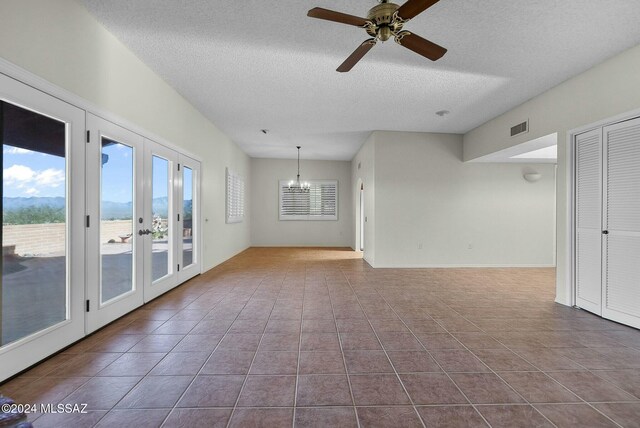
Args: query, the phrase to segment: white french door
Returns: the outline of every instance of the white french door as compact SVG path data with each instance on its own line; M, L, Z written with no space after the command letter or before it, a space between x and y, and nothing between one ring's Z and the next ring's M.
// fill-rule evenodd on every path
M2 279L0 286L0 382L84 336L84 263L85 257L84 224L85 193L84 142L85 120L84 111L0 73L0 139L2 143L3 182L2 205L3 226L2 235Z
M200 211L200 177L201 173L200 162L187 156L179 154L179 168L178 217L178 282L181 283L201 273L201 258L200 227L201 223L199 215Z
M201 268L200 215L200 163L193 159L7 76L0 73L0 141L2 145L2 248L0 294L0 382L21 371L198 274Z
M145 140L145 172L144 221L145 234L144 243L144 301L147 302L176 286L178 282L178 238L179 234L178 223L178 188L179 182L178 159L178 153L150 140Z
M143 304L144 246L145 232L150 225L150 219L144 218L144 138L108 121L88 113L87 118L88 141L87 148L87 176L88 180L87 197L87 248L89 256L87 263L87 314L86 318L87 334L97 329Z
M90 259L87 264L87 332L92 332L200 273L199 210L199 188L200 166L199 162L164 146L96 116L88 114L87 127L90 136L87 152L89 183L87 198L89 221L87 242Z

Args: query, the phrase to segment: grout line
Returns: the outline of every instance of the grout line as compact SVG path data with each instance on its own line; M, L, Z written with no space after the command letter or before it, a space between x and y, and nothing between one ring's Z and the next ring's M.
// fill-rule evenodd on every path
M164 426L166 422L170 416L175 410L177 406L180 401L184 396L189 389L193 384L222 342L227 335L233 324L238 318L240 314L251 298L249 297L236 316L225 332L222 336L219 342L218 342L209 356L193 378L192 380L182 393L173 406L172 406L170 411L162 422L160 426ZM238 281L234 287L227 292L227 297L232 295L231 293L237 288L240 281ZM217 302L207 314L211 313L224 299L224 298ZM259 287L259 283L251 294L252 297ZM203 295L203 292L199 297ZM202 319L206 318L206 316Z
M142 338L124 352L112 352L121 354L113 361L101 369L95 374L91 376L88 376L88 380L70 393L65 396L60 402L63 402L70 396L88 383L93 379L102 377L97 375L105 369L129 352L129 350L136 346L139 342L152 335L152 332L159 328L172 318L175 314L170 318L163 321L161 325L154 329L149 333L140 334L145 337ZM112 410L134 389L145 379L149 376L150 372L166 357L171 350L169 352L163 353L165 354L146 374L142 376L140 380L128 390L126 394L122 397L96 421L96 425ZM89 353L94 353L98 354L105 353L113 353L111 352L90 352L97 344L77 355L85 355ZM190 304L207 292L203 291L188 304ZM123 328L129 325L135 321L140 319L133 318L130 322L120 328ZM181 308L176 310L176 314L180 312L190 305L186 305ZM107 333L107 337L113 337L120 334L116 332L111 334ZM121 319L128 316L131 316L135 311L131 313L124 315ZM59 368L72 364L70 361L69 363L61 365ZM141 310L146 305L143 305L135 310ZM41 415L34 419L34 421L39 418L44 415ZM106 325L103 328L108 328L110 324ZM102 328L95 332L96 333L100 332ZM176 344L170 349L174 349L177 344ZM188 330L191 331L195 326ZM120 320L115 320L114 323L119 321ZM188 333L182 336L185 337ZM214 307L219 303L218 301ZM155 321L153 320L146 320L149 321ZM170 310L175 310L173 309L167 309ZM136 376L130 376L133 377L138 377ZM146 308L149 310L154 310L150 309ZM87 337L85 340L89 338Z
M173 351L184 338L188 336L191 331L212 312L223 303L225 299L238 299L238 301L244 301L242 308L233 321L225 333L223 333L220 339L201 367L196 375L189 375L194 377L174 405L168 408L169 412L162 423L165 424L168 417L176 408L177 403L182 399L186 392L191 386L196 378L202 371L204 367L212 357L213 353L217 350L220 344L230 331L234 322L238 319L242 311L251 301L257 292L261 291L261 287L265 278L274 273L279 272L278 269L281 269L286 264L278 259L275 268L271 265L271 269L263 269L265 264L258 265L257 274L248 277L251 285L247 286L240 285L243 280L247 280L247 277L243 276L240 280L236 280L235 285L234 285L228 289L224 288L220 298L210 308L204 308L209 310L206 315L199 320L186 334L180 334L183 338L172 346L168 352L160 352L166 355L160 360L142 377L138 383L129 389L129 390L111 409L115 408L119 402L123 399L145 379L151 376L150 373L167 355ZM387 288L382 288L384 284L381 284L380 277L367 278L368 275L371 276L371 271L367 269L361 270L349 270L340 263L334 268L323 259L322 261L318 260L316 263L320 264L325 275L323 279L329 293L330 302L333 315L333 320L337 330L337 325L333 303L331 296L331 291L327 285L328 277L334 274L340 274L347 278L347 283L353 292L360 307L362 308L359 297L354 288L350 282L349 277L357 276L356 281L361 276L366 280L370 280L373 287L371 287L372 291L387 304L390 306L393 312L407 329L408 327L403 318L399 316L395 308L390 304L389 304L384 296L388 295L393 303L401 308L403 304L408 304L411 300L407 298L397 300L388 292L401 288L397 286ZM464 306L460 306L457 310L448 304L440 297L441 293L435 292L429 292L427 296L420 296L418 297L427 298L430 302L433 298L438 305L449 309L451 313L456 315L473 325L479 328L480 332L486 334L499 342L504 348L518 356L551 379L562 386L563 388L572 393L569 389L560 382L551 376L555 371L564 372L568 370L549 370L551 371L540 370L539 367L532 363L525 357L520 354L525 349L516 348L512 348L506 345L499 339L495 339L492 334L480 328L473 322L468 320L466 316L461 314L465 310ZM185 310L205 294L214 290L220 284L216 283L212 284L210 282L204 283L205 279L193 284L193 289L197 293L193 293L194 298L187 304L178 309L171 307L167 309L163 309L161 302L151 302L152 308L147 310L152 311L159 310L176 311L176 313L170 318L166 320L156 320L163 322L159 328L168 321L173 319L177 314ZM611 420L608 416L594 407L593 404L608 403L636 403L639 401L615 401L593 402L588 402L579 396L577 397L583 402L561 403L537 403L533 404L528 402L526 399L524 403L513 403L509 405L526 405L531 406L545 418L548 420L535 406L550 404L556 405L560 404L571 405L582 405L587 404L599 413ZM583 365L574 361L570 357L564 356L569 360L576 363L577 366L585 370L574 369L568 371L585 371L597 376L608 384L625 393L632 397L633 395L619 387L608 379L602 377L598 372L613 370L617 371L626 370L632 370L631 368L627 369L605 369L601 370L595 369L588 369ZM443 312L438 312L441 316L439 321L431 316L428 318L444 328L444 332L451 335L465 349L486 365L482 358L478 357L475 351L466 346L456 335L463 332L450 332L442 323L446 318ZM102 340L120 336L126 336L126 334L121 332L131 324L139 320L142 321L142 318L132 318L131 320L116 328L115 328L110 332L104 333ZM25 384L28 385L32 384L36 381L49 377L55 379L55 376L49 376L49 374L64 367L71 366L72 364L73 355L69 355L70 361L61 364L45 372L39 376L35 376ZM296 392L294 396L294 416L293 423L295 427L295 409L297 406L297 394L301 347L302 333L302 326L304 314L301 314L298 350L298 365L296 373ZM542 328L541 332L564 334L570 333L599 332L605 332L609 330L573 330L569 329L565 330L547 330L546 327L540 327ZM133 345L126 351L122 352L114 352L114 354L120 354L116 359L106 366L101 369L102 370L114 363L119 358L127 353L134 354L131 350L141 341L148 337L153 336L152 331L147 333L140 333L141 339ZM349 386L353 403L356 413L356 419L358 423L357 414L357 408L356 408L348 372L346 367L346 363L339 330L337 332L340 348L347 378L349 382ZM305 264L305 286L303 286L303 307L304 309L304 304L306 285L306 273L308 269L312 273L317 272L314 269L313 263L308 261L309 257L306 253L301 259L307 261ZM236 401L236 405L238 401L256 357L260 344L266 333L266 325L261 337L247 374L243 383L242 388L238 395L238 399ZM222 275L229 273L235 274L252 268L244 265L237 268L223 271ZM417 337L409 327L409 332L421 343L422 347L430 357L434 360L438 367L442 368L439 362L433 357L431 353ZM87 376L87 381L77 387L66 396L67 397L74 393L93 379L102 377L97 375ZM404 385L399 377L399 374L390 359L386 349L382 347L396 375L400 380L401 384L404 389ZM377 332L373 327L372 323L365 311L365 316L379 343L382 343ZM258 279L262 278L251 294L247 297L245 293L250 287L254 287L253 281ZM98 346L99 341L90 348L74 355L84 355L95 353L90 351L93 347ZM188 293L180 293L174 297L186 299L190 299L193 297ZM537 330L514 330L511 332L516 333L531 334ZM415 412L418 407L425 407L448 406L446 405L413 405ZM574 318L563 318L560 313L559 315L562 322L566 321L569 325ZM498 373L489 367L488 368L489 370L504 382L504 380ZM620 348L639 350L631 346L626 346L621 342ZM420 290L415 287L426 285L424 284L410 284L412 288L415 288L416 293ZM479 404L475 405L471 403L471 407L483 407L491 404ZM291 408L278 406L264 407L254 407L257 408ZM508 371L511 372L533 372L533 370L520 370L518 371ZM282 285L276 299L276 304L280 295L283 291ZM339 407L350 408L353 406L321 406L324 407ZM597 353L598 348L592 348L587 346L585 349L590 349ZM465 290L454 291L454 297ZM449 376L449 372L442 370L442 373L446 374L450 380L453 380ZM319 406L300 406L300 408L313 408ZM511 385L507 381L505 383L519 395ZM508 333L508 331L496 331L493 333ZM109 354L112 352L99 352L95 354ZM271 309L270 317L275 307L275 302ZM413 402L410 396L405 389L405 392L413 404ZM376 406L358 406L363 408L370 407L378 407ZM337 287L343 287L343 283L338 283ZM387 407L401 407L403 406L389 405ZM231 409L233 414L236 406L234 405ZM91 335L83 340L91 340ZM137 309L144 309L146 305L144 305ZM156 376L173 376L171 375L153 375ZM258 376L271 376L267 374L262 375L255 375ZM496 403L502 405L508 404L510 403ZM226 408L224 407L208 407L211 408ZM511 317L506 320L512 320L515 318ZM473 372L458 372L461 373L475 373ZM469 300L462 303L469 304ZM315 253L311 253L310 256L315 256ZM110 410L107 410L105 413L106 416ZM496 318L496 321L503 319L501 318ZM531 318L531 320L537 320L537 318ZM231 416L230 415L228 425L231 420ZM79 344L83 341L78 342L74 346ZM374 373L362 373L365 374L376 374ZM170 304L170 301L163 304ZM99 330L95 333L99 333L102 330ZM307 265L311 265L311 267L307 268ZM132 315L136 312L124 316ZM105 416L103 415L97 422ZM614 420L613 422L618 426L619 426ZM219 278L216 274L215 279ZM182 321L191 321L189 320L179 320ZM450 329L456 329L454 326ZM238 295L233 294L240 292ZM484 310L488 310L487 308L483 308ZM117 319L114 323L118 323ZM109 326L105 326L105 328L109 328ZM548 348L552 350L556 348ZM463 392L463 396L467 397ZM469 311L464 312L469 314ZM473 317L473 314L468 315ZM480 416L484 419L481 413ZM382 287L379 289L375 287ZM394 351L390 349L389 352ZM543 348L547 349L544 345ZM180 302L183 300L177 300ZM555 316L553 313L551 316Z
M551 421L528 401L528 400L506 381L480 358L454 335L441 323L436 319L433 320L439 325L452 337L466 350L483 364L496 376L506 385L522 399L524 400L524 402L533 408L546 420L552 425L557 426ZM469 320L447 304L442 302L444 304L455 313L462 318L480 330L480 332L487 333L477 325ZM484 416L478 411L486 422L491 426Z
M519 354L484 330L475 323L464 316L457 311L453 310L466 321L473 325L481 331L500 343L520 358L537 369L547 377L575 396L585 404L586 404L598 413L600 413L616 425L620 427L622 426L616 422L611 418L603 413L558 381L523 356ZM499 374L489 367L490 370L519 395L530 405L534 408L546 419L555 426L552 421L547 418L535 405L540 405L543 403L531 403L520 394L507 382ZM477 358L481 360L477 355L456 337L443 325L436 321L456 339L463 346ZM568 403L571 404L581 404L579 403ZM563 404L561 403L552 403L555 404Z
M335 314L333 299L331 295L331 291L327 283L326 274L324 283L326 287L333 316L333 321L336 329L337 337L343 364L344 369L348 384L350 395L352 402L356 420L357 427L360 428L361 427L360 420L358 414L358 407L356 406L355 399L353 392L351 380L348 368L347 367L346 360L342 343L340 335L340 331ZM340 271L342 275L343 274L341 269Z
M360 300L347 275L346 276L343 271L342 274L355 297L364 315L366 320L379 343L387 359L394 371L394 373L400 384L402 388L409 400L413 409L419 420L422 424L424 428L426 428L426 425L417 409L412 397L407 390L394 365L372 324L365 310L360 301ZM375 293L380 296L386 304L386 300L376 291L374 286ZM389 305L392 310L394 309ZM469 401L466 396L464 397Z
M296 377L294 395L294 402L292 423L292 427L295 427L296 416L297 402L298 388L300 372L301 345L302 340L302 336L304 317L304 302L306 290L306 262L305 265L305 278L303 282L302 289L302 301L300 319L300 329L298 339L298 353L296 369Z
M287 275L286 272L280 284L278 294L274 300L263 330L261 335L253 357L250 364L243 382L228 420L226 426L229 427L236 410L252 369L254 363L259 351L259 349L267 329L272 314L283 288L284 284L283 284L286 279ZM247 302L247 304L249 303L257 291L264 283L265 278L268 278L269 275L267 274L260 283L250 298ZM234 325L232 324L230 328Z
M491 425L481 412L477 410L476 404L471 402L467 396L441 365L416 335L413 331L405 322L403 318L399 316L394 308L386 299L382 294L378 293L383 300L391 309L398 318L418 342L422 345L425 350L453 383L476 411L487 424L489 427ZM531 405L531 404L509 384L478 357L465 345L456 337L442 324L436 319L429 315L429 317L459 343L489 370L501 380L517 395L524 400L524 403ZM468 322L471 322L465 318L443 301L437 297L436 297L440 302L443 305L449 308L449 309L463 318ZM472 323L476 328L480 328L478 326ZM548 420L544 415L541 416Z

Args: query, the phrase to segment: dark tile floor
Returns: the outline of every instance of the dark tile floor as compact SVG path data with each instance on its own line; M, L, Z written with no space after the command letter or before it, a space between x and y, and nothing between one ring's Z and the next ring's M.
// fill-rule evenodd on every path
M139 427L242 427L246 426L391 427L545 427L640 427L640 332L555 303L553 269L371 269L351 251L323 249L252 249L130 314L1 387L1 392L23 403L88 403L89 414L30 415L36 427L132 426Z

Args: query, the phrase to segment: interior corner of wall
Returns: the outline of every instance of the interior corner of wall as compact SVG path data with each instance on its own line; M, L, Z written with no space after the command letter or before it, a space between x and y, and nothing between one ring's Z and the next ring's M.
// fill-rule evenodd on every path
M566 306L571 307L571 302L567 301L566 297L562 294L564 293L559 293L561 294L556 295L555 302L562 305Z
M372 268L374 268L376 267L375 262L373 258L369 256L370 257L363 257L363 260L369 264Z

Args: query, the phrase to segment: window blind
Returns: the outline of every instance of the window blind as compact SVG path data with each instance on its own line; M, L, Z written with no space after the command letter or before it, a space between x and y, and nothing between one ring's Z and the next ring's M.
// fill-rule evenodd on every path
M244 179L242 176L227 169L226 180L227 187L226 192L226 223L235 223L242 222L244 217L244 190L245 186Z
M280 220L337 220L338 208L338 182L335 180L317 180L309 181L310 187L309 192L300 193L289 188L289 181L282 180L279 183L280 204L279 202Z

